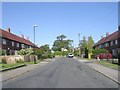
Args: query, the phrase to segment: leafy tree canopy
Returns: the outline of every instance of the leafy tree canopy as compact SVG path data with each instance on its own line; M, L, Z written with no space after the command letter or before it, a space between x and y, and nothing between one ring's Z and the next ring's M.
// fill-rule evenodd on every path
M64 35L59 35L61 36L57 36L55 41L54 41L52 49L54 50L52 51L61 51L62 48L64 48L68 50L69 50L70 47L72 42L73 42L73 40L67 39L65 38L68 38Z

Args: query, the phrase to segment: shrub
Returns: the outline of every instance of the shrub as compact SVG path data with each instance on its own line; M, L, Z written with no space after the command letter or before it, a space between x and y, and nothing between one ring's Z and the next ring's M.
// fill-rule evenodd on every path
M17 51L17 54L20 55L26 55L26 50L24 49L19 50L21 51Z
M109 52L105 49L93 49L92 52L93 55L97 55L97 54Z
M68 55L69 51L55 51L52 55L52 56L56 56L56 55L60 56L64 56Z
M33 48L29 48L25 49L21 49L20 51L17 51L17 54L20 55L33 55L34 53L34 52Z
M18 63L23 63L25 62L21 59L16 59L14 60Z
M7 64L7 62L6 58L2 58L2 62L3 64Z
M3 55L5 55L7 53L5 52L6 51L0 50L0 56Z

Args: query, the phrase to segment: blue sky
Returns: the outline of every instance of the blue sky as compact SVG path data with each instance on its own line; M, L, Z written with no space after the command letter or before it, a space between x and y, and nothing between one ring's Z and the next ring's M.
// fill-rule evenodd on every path
M8 27L10 27L12 33L19 35L24 34L27 38L28 36L32 42L33 40L33 25L35 24L39 26L36 29L36 44L41 45L46 44L50 44L48 45L52 46L53 42L56 38L59 35L63 34L67 36L67 38L74 40L74 45L77 46L78 42L78 33L80 33L80 38L81 40L83 36L86 36L87 37L91 35L92 36L94 41L96 42L101 38L101 34L105 36L106 31L107 32L111 33L117 30L118 22L118 3L116 2L95 2L75 2L77 3L69 2L58 3L48 2L41 2L31 3L27 2L19 3L21 2L16 3L10 2L5 2L3 3L2 4L2 28L5 29Z

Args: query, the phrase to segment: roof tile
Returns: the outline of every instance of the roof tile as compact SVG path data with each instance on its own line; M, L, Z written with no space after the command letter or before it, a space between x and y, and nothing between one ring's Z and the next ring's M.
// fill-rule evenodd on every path
M8 33L7 31L0 29L0 36L1 36L8 39L22 43L32 46L34 46L34 44L30 41L16 35L11 33Z
M118 39L118 36L120 39L120 35L117 33L120 33L120 30L117 31L111 34L107 37L103 37L105 38L99 40L95 45L96 46L106 42Z

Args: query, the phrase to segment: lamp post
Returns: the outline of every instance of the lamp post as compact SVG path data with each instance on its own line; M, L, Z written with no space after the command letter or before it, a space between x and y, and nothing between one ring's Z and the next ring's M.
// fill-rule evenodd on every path
M80 33L78 34L79 44L79 58L80 56Z
M36 58L35 46L36 48L35 43L35 27L37 27L37 25L33 25L34 37L34 56L35 54L34 59L34 64L36 64L36 59L35 56Z

